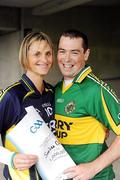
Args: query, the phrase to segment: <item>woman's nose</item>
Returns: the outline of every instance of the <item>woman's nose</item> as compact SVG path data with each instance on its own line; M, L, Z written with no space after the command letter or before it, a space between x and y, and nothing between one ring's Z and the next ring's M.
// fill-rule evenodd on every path
M41 57L41 61L46 62L47 62L47 58L46 55L42 55Z

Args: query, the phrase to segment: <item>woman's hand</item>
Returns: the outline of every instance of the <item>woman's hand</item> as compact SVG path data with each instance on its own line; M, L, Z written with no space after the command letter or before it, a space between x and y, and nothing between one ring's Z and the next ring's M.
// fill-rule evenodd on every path
M14 168L18 169L19 170L24 170L28 169L35 164L36 164L36 163L38 159L38 157L36 155L24 154L17 153L13 158L13 162Z

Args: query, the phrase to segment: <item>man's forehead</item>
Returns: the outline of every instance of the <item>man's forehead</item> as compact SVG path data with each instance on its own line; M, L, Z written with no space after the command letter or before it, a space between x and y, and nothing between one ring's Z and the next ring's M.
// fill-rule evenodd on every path
M82 37L72 37L66 36L62 36L61 35L60 40L65 40L63 39L74 41L72 40L77 41L75 40L79 41L83 40Z
M58 48L60 49L64 49L65 48L73 50L76 49L80 49L81 48L83 44L82 45L83 41L82 38L73 38L62 36L60 39Z

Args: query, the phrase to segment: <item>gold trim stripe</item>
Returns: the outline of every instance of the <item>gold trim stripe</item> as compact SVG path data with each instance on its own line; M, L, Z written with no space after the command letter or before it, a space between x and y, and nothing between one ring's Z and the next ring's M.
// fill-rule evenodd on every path
M108 109L103 95L102 90L101 88L101 93L102 101L105 113L110 124L112 128L117 135L120 135L120 125L117 126L114 121Z
M81 83L84 78L92 71L90 67L88 70L84 72L76 82L77 82Z

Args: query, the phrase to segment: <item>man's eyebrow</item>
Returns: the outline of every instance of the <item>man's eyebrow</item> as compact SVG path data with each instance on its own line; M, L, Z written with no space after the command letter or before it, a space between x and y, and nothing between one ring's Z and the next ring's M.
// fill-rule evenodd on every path
M81 52L81 50L77 49L72 49L69 51L74 52ZM65 51L67 49L62 48L58 48L58 51L61 50Z
M82 52L78 49L73 49L70 51L74 52L74 51L78 52Z

